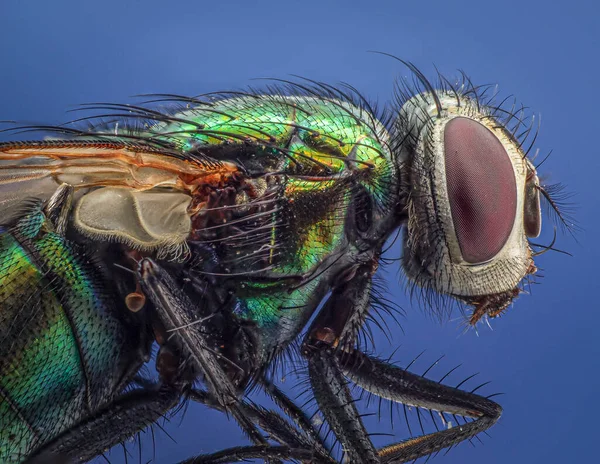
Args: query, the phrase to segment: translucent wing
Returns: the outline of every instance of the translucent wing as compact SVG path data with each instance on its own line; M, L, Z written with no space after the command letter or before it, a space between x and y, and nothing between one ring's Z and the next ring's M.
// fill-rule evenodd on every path
M206 191L213 187L222 187L241 177L235 164L163 150L141 144L131 144L115 141L70 141L52 140L37 142L17 142L0 144L0 223L4 223L17 205L27 198L48 199L59 185L66 183L74 187L75 195L74 223L81 232L93 237L102 237L125 242L133 246L146 249L183 243L190 233L192 212L203 200Z

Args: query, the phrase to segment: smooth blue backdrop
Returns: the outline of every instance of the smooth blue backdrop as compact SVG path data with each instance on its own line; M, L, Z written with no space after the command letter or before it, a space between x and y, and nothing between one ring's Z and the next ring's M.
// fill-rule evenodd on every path
M506 393L498 399L506 410L500 422L474 447L463 444L435 463L543 463L598 462L597 441L599 371L598 252L598 104L598 8L590 1L551 2L541 1L464 2L340 1L124 1L105 0L101 2L1 0L0 5L0 119L56 123L71 118L64 112L81 102L126 101L133 94L159 92L190 94L244 87L254 77L283 77L298 74L331 83L349 81L369 97L387 101L395 78L409 73L395 61L365 52L380 49L416 63L429 77L434 75L433 63L448 76L463 68L476 83L499 83L501 95L513 94L544 118L538 144L543 153L553 148L553 154L541 171L546 180L564 182L575 195L576 215L583 229L576 241L562 234L556 246L574 253L574 258L550 252L537 260L543 276L531 295L522 296L506 317L492 322L493 331L486 327L463 334L460 315L441 325L409 302L402 288L400 269L388 268L391 297L408 311L403 324L405 335L398 330L393 340L402 346L395 357L404 365L424 348L428 350L414 370L422 371L442 353L447 357L431 374L436 379L459 362L464 364L454 381L480 370L480 379L494 382L483 391ZM180 425L178 418L166 427L176 443L157 430L156 462L169 463L195 452L204 452L245 442L235 425L219 415L192 406ZM401 416L393 433L398 440L408 435ZM388 421L369 425L377 432L389 432ZM109 453L110 462L123 462L121 451ZM146 458L152 458L151 443L145 439ZM552 227L545 228L544 240L551 240ZM382 338L381 351L388 353L392 350ZM390 255L400 255L396 247Z

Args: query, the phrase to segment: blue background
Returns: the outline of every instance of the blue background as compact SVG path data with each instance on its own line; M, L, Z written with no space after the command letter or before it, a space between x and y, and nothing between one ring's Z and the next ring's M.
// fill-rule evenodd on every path
M553 252L537 259L543 277L532 289L533 295L522 295L506 317L492 321L493 331L484 326L463 334L463 321L458 313L441 325L408 300L399 268L387 268L391 297L408 312L402 323L405 333L395 329L394 345L389 347L381 336L380 352L387 353L401 343L396 358L403 366L424 349L428 350L412 370L422 372L442 353L447 357L429 374L436 379L460 362L464 365L451 381L456 383L474 372L482 372L470 385L492 380L484 393L505 392L498 400L506 411L498 424L474 448L466 442L435 463L530 463L597 462L598 391L600 386L598 329L600 320L597 291L599 186L598 113L598 8L591 2L504 1L500 2L301 1L105 1L99 2L1 0L0 9L0 119L56 123L71 118L64 112L81 102L107 101L124 102L133 94L152 92L191 94L244 87L257 77L285 77L295 73L330 83L349 81L370 98L388 101L395 77L408 75L407 70L389 58L366 53L367 49L386 51L416 63L427 76L434 77L433 63L448 76L457 75L456 69L464 69L476 84L499 83L501 95L512 94L544 118L537 145L543 153L554 150L541 172L545 180L567 183L577 207L576 216L583 230L575 241L568 235L560 234L557 246L574 254L573 258ZM235 425L219 415L191 406L181 423L179 417L166 426L176 443L157 429L156 461L168 463L193 453L246 443ZM397 440L408 436L402 417L398 417L393 432ZM368 423L371 431L390 432L388 419ZM153 456L147 433L144 439L145 459ZM108 454L111 462L123 462L121 450ZM545 228L543 243L552 239L552 226ZM295 381L290 377L284 385L291 387ZM389 255L399 256L398 246Z

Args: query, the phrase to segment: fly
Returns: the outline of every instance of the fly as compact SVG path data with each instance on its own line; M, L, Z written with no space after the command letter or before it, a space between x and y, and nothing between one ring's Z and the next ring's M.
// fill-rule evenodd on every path
M79 120L79 125L23 127L19 130L42 130L63 138L0 144L0 460L4 462L43 462L48 458L87 461L151 425L187 398L231 415L253 444L203 456L187 462L225 462L254 458L333 463L327 445L300 408L285 396L271 380L272 366L301 339L298 351L307 367L310 387L319 408L351 463L407 463L476 436L499 420L502 408L490 399L420 377L361 351L357 338L376 302L373 282L387 239L404 227L403 269L417 290L471 307L470 325L501 314L519 294L523 281L537 273L530 240L541 232L541 197L567 222L539 178L524 143L532 129L521 132L523 113L496 105L466 78L454 85L441 75L435 87L410 63L418 85L398 84L395 104L379 113L351 87L337 88L312 81L280 82L264 93L224 92L193 98L160 94L146 105L94 104L86 108L99 113ZM348 387L348 382L390 401L438 412L470 418L465 424L379 448L372 444ZM274 398L290 421L245 401L243 392L256 385ZM155 343L159 346L156 362L158 381L146 380L140 372Z

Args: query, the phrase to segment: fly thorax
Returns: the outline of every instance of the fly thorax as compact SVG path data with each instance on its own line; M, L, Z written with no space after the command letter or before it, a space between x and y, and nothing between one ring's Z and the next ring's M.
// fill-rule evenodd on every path
M539 197L526 192L538 177L514 137L477 101L467 96L438 91L436 102L431 93L420 94L409 100L403 107L395 127L397 138L400 134L407 139L398 157L408 167L409 187L407 192L408 228L405 237L404 266L410 278L419 285L446 294L465 297L503 293L515 288L533 266L527 237L539 232Z

